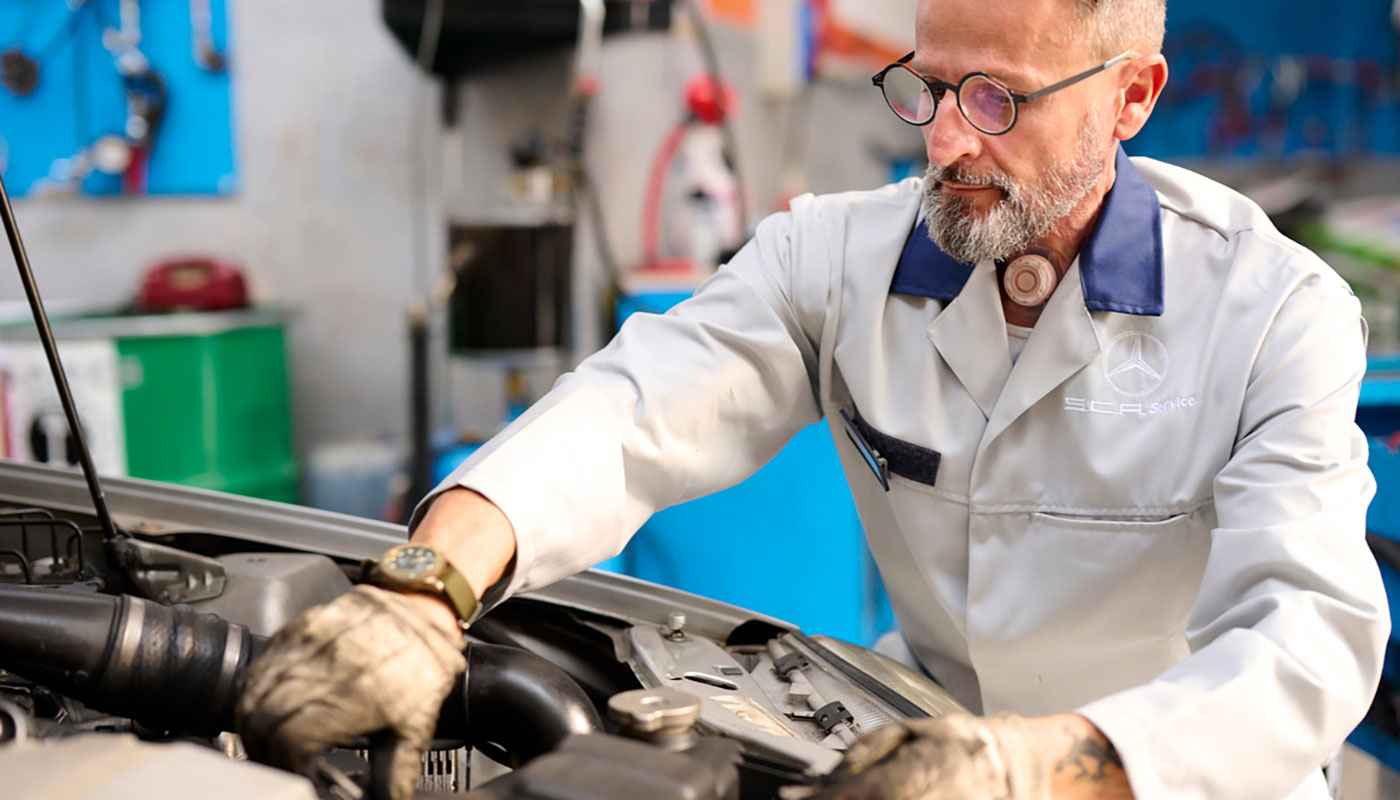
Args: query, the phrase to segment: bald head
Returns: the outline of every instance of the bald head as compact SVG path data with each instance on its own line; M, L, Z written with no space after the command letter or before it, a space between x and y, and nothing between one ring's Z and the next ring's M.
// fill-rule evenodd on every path
M1074 4L1076 14L1097 57L1105 60L1131 49L1144 56L1161 52L1165 29L1166 0L1067 0Z
M926 40L936 40L941 50L954 40L974 49L992 46L1013 53L1034 54L1035 62L1052 70L1076 70L1093 61L1105 61L1129 50L1143 57L1160 53L1165 31L1166 0L949 0L919 0L915 18L916 36L920 48L927 50ZM923 54L925 58L933 56L931 51Z

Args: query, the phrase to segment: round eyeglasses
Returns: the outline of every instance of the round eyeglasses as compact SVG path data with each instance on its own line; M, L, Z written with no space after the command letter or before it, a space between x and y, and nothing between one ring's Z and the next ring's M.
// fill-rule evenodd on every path
M1010 131L1017 121L1020 105L1046 96L1138 56L1134 51L1127 51L1099 65L1039 90L1026 94L1016 93L985 73L976 72L966 75L956 84L924 78L907 65L915 53L910 53L872 77L872 83L880 88L886 102L899 118L907 123L918 126L928 125L934 118L938 104L948 89L954 90L959 109L968 122L979 131L991 135L1000 135Z

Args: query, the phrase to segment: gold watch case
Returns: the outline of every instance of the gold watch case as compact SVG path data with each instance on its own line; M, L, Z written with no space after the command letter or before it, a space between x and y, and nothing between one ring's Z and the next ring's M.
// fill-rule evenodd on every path
M400 591L429 593L443 597L453 608L462 624L468 623L478 603L469 583L452 565L442 553L431 545L410 542L393 547L385 552L370 573L370 581L381 587Z

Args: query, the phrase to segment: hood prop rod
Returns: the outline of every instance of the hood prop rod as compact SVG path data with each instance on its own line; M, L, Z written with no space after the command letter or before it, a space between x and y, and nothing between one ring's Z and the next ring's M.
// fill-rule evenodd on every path
M102 531L105 544L110 544L126 536L116 528L107 506L83 431L49 323L20 235L3 178L0 178L0 214L32 313L54 380L70 431L74 439L81 466Z

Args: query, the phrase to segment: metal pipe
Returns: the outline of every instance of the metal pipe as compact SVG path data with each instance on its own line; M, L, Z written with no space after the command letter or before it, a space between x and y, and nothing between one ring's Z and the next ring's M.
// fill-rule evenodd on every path
M65 543L65 556L70 561L76 560L77 564L77 576L86 576L86 568L81 531L69 535ZM76 559L74 554L76 551Z
M5 700L0 700L0 745L25 742L30 737L33 723L30 715L24 708Z
M425 304L415 303L409 313L410 379L409 425L411 442L409 471L410 479L402 504L401 522L408 523L417 504L432 490L433 455L431 445L431 386L428 319L428 310Z
M86 568L81 539L82 530L70 520L45 517L23 516L0 514L0 529L17 527L20 531L21 543L20 550L29 561L34 558L29 539L29 528L33 526L48 527L50 531L50 555L54 561L54 568L75 558L74 542L77 542L76 552L77 574L84 575ZM70 530L61 554L58 545L58 536L57 531L60 526ZM51 575L55 574L57 570L51 570Z
M6 556L13 557L19 565L25 581L26 586L33 583L33 576L31 564L26 556L21 552L9 549L0 550L0 556Z

